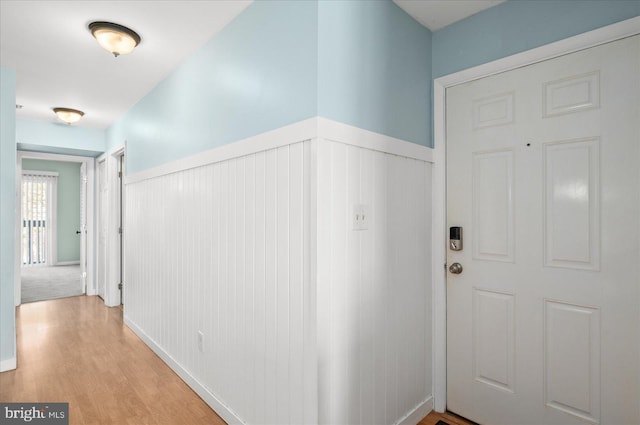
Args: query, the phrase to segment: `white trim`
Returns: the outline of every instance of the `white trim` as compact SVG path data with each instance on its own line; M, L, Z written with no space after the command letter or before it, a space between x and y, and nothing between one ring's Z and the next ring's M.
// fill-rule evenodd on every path
M41 176L54 177L58 177L60 173L56 172L43 171L33 170L22 170L22 175L25 176Z
M23 159L34 159L54 161L65 162L71 162L80 163L86 161L91 162L95 159L92 157L80 156L59 154L38 152L26 151L22 151L18 150L17 153L22 156Z
M239 157L311 139L316 132L317 124L316 118L312 118L263 133L232 143L201 152L191 156L169 162L125 177L125 185L161 176Z
M49 254L48 257L48 265L54 266L58 264L57 242L58 242L57 227L58 223L57 219L58 197L57 187L58 185L58 176L53 176L55 177L51 183L49 190L50 201L50 207L48 213L48 218L50 221L50 225L48 230L49 234L49 240L47 241Z
M640 17L635 17L630 19L510 56L435 79L434 84L434 140L436 165L445 159L446 145L446 114L445 104L446 88L506 71L540 62L560 56L638 34L640 33ZM446 273L434 273L434 337L433 341L434 353L434 388L435 410L442 413L446 408ZM434 205L442 205L446 213L446 164L442 162L443 166L434 174ZM446 244L443 240L436 241L434 236L434 271L439 268L438 263L442 258L446 258ZM446 235L446 214L436 221L436 210L434 210L433 235Z
M119 236L122 238L120 247L122 251L120 254L120 263L121 271L120 271L122 287L120 297L121 304L125 305L126 295L126 283L124 280L126 269L126 230L125 226L126 210L126 186L124 183L124 179L126 175L126 152L125 145L119 155L123 157L121 164L122 181L119 188L122 192L120 198L120 206L121 210L120 215L120 225L122 229L122 234Z
M11 370L15 370L17 367L17 360L15 356L14 357L0 361L0 372L10 371Z
M87 171L87 192L86 196L87 230L87 246L89 252L87 256L87 294L91 291L95 291L94 284L94 227L94 158L90 157L67 155L25 151L17 151L16 160L16 205L21 207L22 159L33 159L68 162L85 163ZM20 207L17 207L15 221L15 227L14 231L15 237L14 283L14 302L16 307L21 304L21 237L20 226L21 216Z
M57 261L56 266L64 266L75 265L79 265L80 263L80 261L65 261L63 262L58 262Z
M121 206L120 201L124 199L124 184L120 186L119 178L118 174L119 170L120 157L125 155L126 146L123 144L114 149L110 154L110 158L107 161L107 173L109 177L109 221L107 246L108 246L107 257L108 277L112 276L105 289L106 295L105 300L105 304L112 306L120 305L122 300L121 291L118 286L121 281L120 277L124 275L119 268L125 266L120 262L124 260L120 252L120 238L124 236L119 233L120 226L124 232L124 223L120 223ZM124 183L124 174L122 177Z
M18 307L21 303L21 278L22 256L22 162L21 153L18 151L16 155L16 178L15 201L14 237L14 305ZM13 335L17 335L15 331Z
M433 209L432 220L432 258L433 338L432 342L433 352L433 383L434 409L439 412L444 412L446 408L446 276L445 264L447 260L446 243L446 153L444 143L438 138L439 124L444 125L445 101L445 88L434 83L434 135L434 156L436 160L433 167L432 205Z
M398 425L413 425L418 423L430 413L433 409L433 398L434 397L430 396L422 402L404 417L397 422Z
M145 180L214 163L296 143L319 138L374 150L382 152L429 162L433 162L431 148L320 117L314 117L247 138L239 141L215 148L129 175L125 176L125 185L139 182Z
M452 86L536 63L620 39L640 33L640 16L600 28L546 45L483 64L435 79L434 83L446 87Z
M140 328L125 315L124 323L147 345L192 389L228 424L242 424L244 423L225 403L221 401L174 359Z
M346 124L321 117L318 116L317 137L332 141L356 146L386 153L420 160L433 163L433 149L414 143L356 127Z
M120 260L119 245L120 234L118 232L119 225L118 172L118 167L119 157L126 154L126 143L124 143L99 156L96 160L96 165L105 161L105 166L107 190L107 200L106 213L104 216L107 222L107 232L105 244L105 273L104 304L108 307L112 307L120 305L119 274L118 265ZM97 284L98 280L96 277L96 284L94 293L98 293ZM96 254L100 254L98 245L96 248ZM96 223L97 229L100 229L100 223ZM96 266L98 263L98 259L96 256Z

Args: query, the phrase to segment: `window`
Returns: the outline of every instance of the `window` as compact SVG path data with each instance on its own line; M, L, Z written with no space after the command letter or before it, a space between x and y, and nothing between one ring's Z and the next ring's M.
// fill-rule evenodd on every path
M39 265L51 265L55 263L55 218L57 191L57 173L33 171L23 171L22 184L22 266Z

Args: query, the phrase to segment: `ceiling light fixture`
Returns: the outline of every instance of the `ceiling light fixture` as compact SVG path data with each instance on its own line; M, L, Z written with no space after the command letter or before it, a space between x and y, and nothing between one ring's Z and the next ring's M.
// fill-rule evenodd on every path
M100 21L89 23L88 27L92 34L103 48L117 56L130 53L141 41L140 36L134 31L121 25L113 23Z
M57 116L61 120L70 125L71 124L79 121L84 114L84 112L75 109L59 107L54 107L53 111Z

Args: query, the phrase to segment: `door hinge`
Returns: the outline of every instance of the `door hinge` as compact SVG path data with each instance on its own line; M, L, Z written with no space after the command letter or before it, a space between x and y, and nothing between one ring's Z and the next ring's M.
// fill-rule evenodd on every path
M446 271L447 267L447 263L444 263L444 268Z
M118 234L122 234L123 233L122 228L123 227L119 227L118 230Z
M123 286L123 283L119 283L118 285L118 289L121 290L122 290Z
M122 178L122 171L118 171L118 177L121 178Z

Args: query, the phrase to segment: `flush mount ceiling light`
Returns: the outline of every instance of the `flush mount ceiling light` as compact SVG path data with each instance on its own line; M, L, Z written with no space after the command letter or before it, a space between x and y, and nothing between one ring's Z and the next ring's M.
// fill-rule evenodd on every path
M103 48L117 56L130 53L141 41L140 36L134 31L121 25L109 22L97 21L89 24L88 27L92 34Z
M79 121L84 114L84 112L75 109L59 107L56 107L52 109L59 119L63 121L68 124L71 124Z

